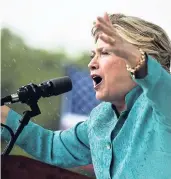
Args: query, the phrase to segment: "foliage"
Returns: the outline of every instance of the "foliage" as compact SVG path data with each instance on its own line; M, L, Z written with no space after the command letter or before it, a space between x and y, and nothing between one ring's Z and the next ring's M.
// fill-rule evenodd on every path
M71 60L64 51L51 52L41 49L37 49L30 47L26 45L22 38L14 34L9 30L9 29L5 28L1 30L1 95L5 96L16 92L18 88L31 82L32 83L38 84L43 81L53 78L57 78L63 76L65 76L64 72L64 68L65 64L69 64L74 63L72 64L78 65L84 68L86 67L89 59L88 55L86 52L75 61ZM60 101L62 94L61 96L40 99L38 103L42 114L38 116L33 119L32 120L43 127L53 130L57 130L60 118ZM14 104L9 106L16 111L21 114L29 107L22 104ZM16 154L20 153L21 154L26 155L22 150L14 148L11 154Z

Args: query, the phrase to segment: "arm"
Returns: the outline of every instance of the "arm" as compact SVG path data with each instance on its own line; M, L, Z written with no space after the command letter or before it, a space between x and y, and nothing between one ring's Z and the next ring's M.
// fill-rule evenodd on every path
M141 86L144 92L155 110L161 115L170 120L166 120L171 124L171 74L164 70L160 64L150 56L148 56L147 64L144 67L141 71L146 71L146 73L147 73L145 77L141 78L138 78L134 79L137 84Z
M91 156L88 142L87 127L87 122L78 123L75 127L64 131L53 131L45 129L38 125L30 121L28 125L24 128L22 132L17 139L16 144L18 145L28 153L37 159L43 162L62 167L67 168L84 165L91 164ZM12 128L13 132L18 127L21 116L12 110L10 110L7 117L6 124L7 125ZM5 129L3 129L2 134L2 138L9 141L10 137L8 131Z
M136 75L136 79L132 78L137 84L141 86L149 101L152 105L154 110L155 110L156 114L162 116L162 118L166 119L166 123L170 123L168 124L171 125L171 75L165 71L157 61L152 58L153 57L148 56L148 59L147 64L144 64L141 69L140 68ZM97 20L95 24L95 27L103 33L98 36L98 37L106 43L110 45L111 49L111 52L125 60L126 64L130 66L131 68L135 68L139 62L141 57L141 53L137 47L120 36L110 20L109 16L105 13L104 17L97 17ZM137 78L137 74L138 76L143 78Z

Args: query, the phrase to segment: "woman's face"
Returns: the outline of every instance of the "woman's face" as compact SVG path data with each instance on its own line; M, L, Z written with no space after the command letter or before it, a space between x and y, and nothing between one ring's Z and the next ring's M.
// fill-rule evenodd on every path
M137 85L136 84L131 78L129 72L127 72L125 59L121 58L122 57L117 56L110 50L111 46L100 39L98 39L96 45L95 43L95 48L92 52L92 58L88 66L90 70L90 75L92 76L95 92L96 90L96 98L99 100L115 103L115 101L121 100L125 100L125 95L133 88Z

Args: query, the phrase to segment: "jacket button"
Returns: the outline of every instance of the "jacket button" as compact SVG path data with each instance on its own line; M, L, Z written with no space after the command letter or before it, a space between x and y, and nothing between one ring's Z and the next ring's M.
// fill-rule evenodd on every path
M106 147L109 151L111 148L111 143L108 143L106 146Z

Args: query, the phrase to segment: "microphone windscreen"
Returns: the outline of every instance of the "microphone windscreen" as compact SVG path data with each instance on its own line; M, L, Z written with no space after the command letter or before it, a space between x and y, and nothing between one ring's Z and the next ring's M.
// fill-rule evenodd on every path
M54 94L52 95L58 95L69 91L72 90L72 82L70 78L66 76L67 77L63 77L55 79L51 79L50 82L51 84L52 82L53 88L53 92Z
M62 77L48 80L48 81L43 82L40 84L41 90L41 96L44 97L54 96L62 94L67 92L71 90L72 90L72 82L70 78L66 76L64 77Z

